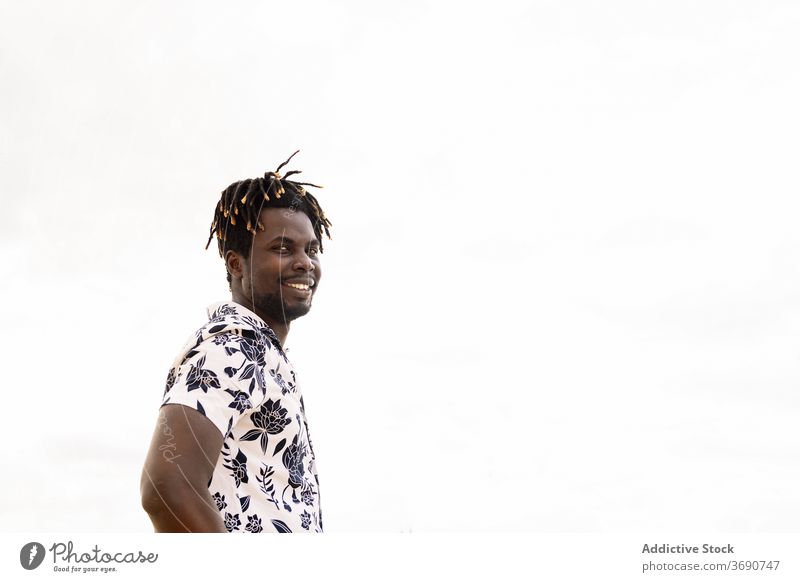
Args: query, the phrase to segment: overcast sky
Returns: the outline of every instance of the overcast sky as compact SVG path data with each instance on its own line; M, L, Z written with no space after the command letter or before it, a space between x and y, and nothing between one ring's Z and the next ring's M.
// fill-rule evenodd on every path
M138 482L170 364L187 337L205 321L205 306L230 297L216 248L203 249L219 192L235 180L262 175L300 148L291 165L325 188L317 196L333 226L322 257L324 277L310 314L293 323L287 344L302 387L320 475L326 531L797 531L800 515L797 417L800 410L800 242L797 165L800 129L800 8L793 2L667 1L469 2L0 2L0 256L6 269L0 293L5 400L1 526L2 530L147 532L152 526L139 505Z

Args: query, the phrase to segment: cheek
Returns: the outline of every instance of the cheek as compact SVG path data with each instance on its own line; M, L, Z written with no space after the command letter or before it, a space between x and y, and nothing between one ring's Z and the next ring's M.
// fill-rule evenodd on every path
M265 285L263 284L271 285L276 284L281 274L286 268L283 263L282 258L276 255L262 254L255 259L250 266L251 271L247 272L249 277L251 275L253 280L258 284Z

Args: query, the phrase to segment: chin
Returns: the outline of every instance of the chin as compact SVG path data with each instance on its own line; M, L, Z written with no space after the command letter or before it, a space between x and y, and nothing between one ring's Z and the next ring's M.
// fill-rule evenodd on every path
M311 302L306 303L297 301L281 301L280 294L266 294L260 295L256 294L254 304L258 312L267 316L275 321L282 321L287 323L305 315L311 310Z
M284 309L282 315L287 321L292 321L307 314L311 308L311 303L303 305L284 305Z

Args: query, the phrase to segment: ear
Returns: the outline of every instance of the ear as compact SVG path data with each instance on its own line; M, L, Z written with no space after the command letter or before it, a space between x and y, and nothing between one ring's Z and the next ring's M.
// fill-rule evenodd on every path
M232 278L241 280L243 276L245 268L246 267L244 258L237 252L229 249L225 254L225 259L226 267Z

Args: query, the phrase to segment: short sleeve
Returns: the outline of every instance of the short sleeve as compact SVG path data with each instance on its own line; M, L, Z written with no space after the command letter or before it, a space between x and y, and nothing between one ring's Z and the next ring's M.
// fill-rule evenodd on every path
M170 371L162 404L180 404L188 406L200 412L212 421L226 439L231 430L243 413L260 404L263 393L259 390L253 390L253 382L248 382L237 379L243 367L241 351L230 346L237 337L232 334L224 333L209 337L188 351Z

